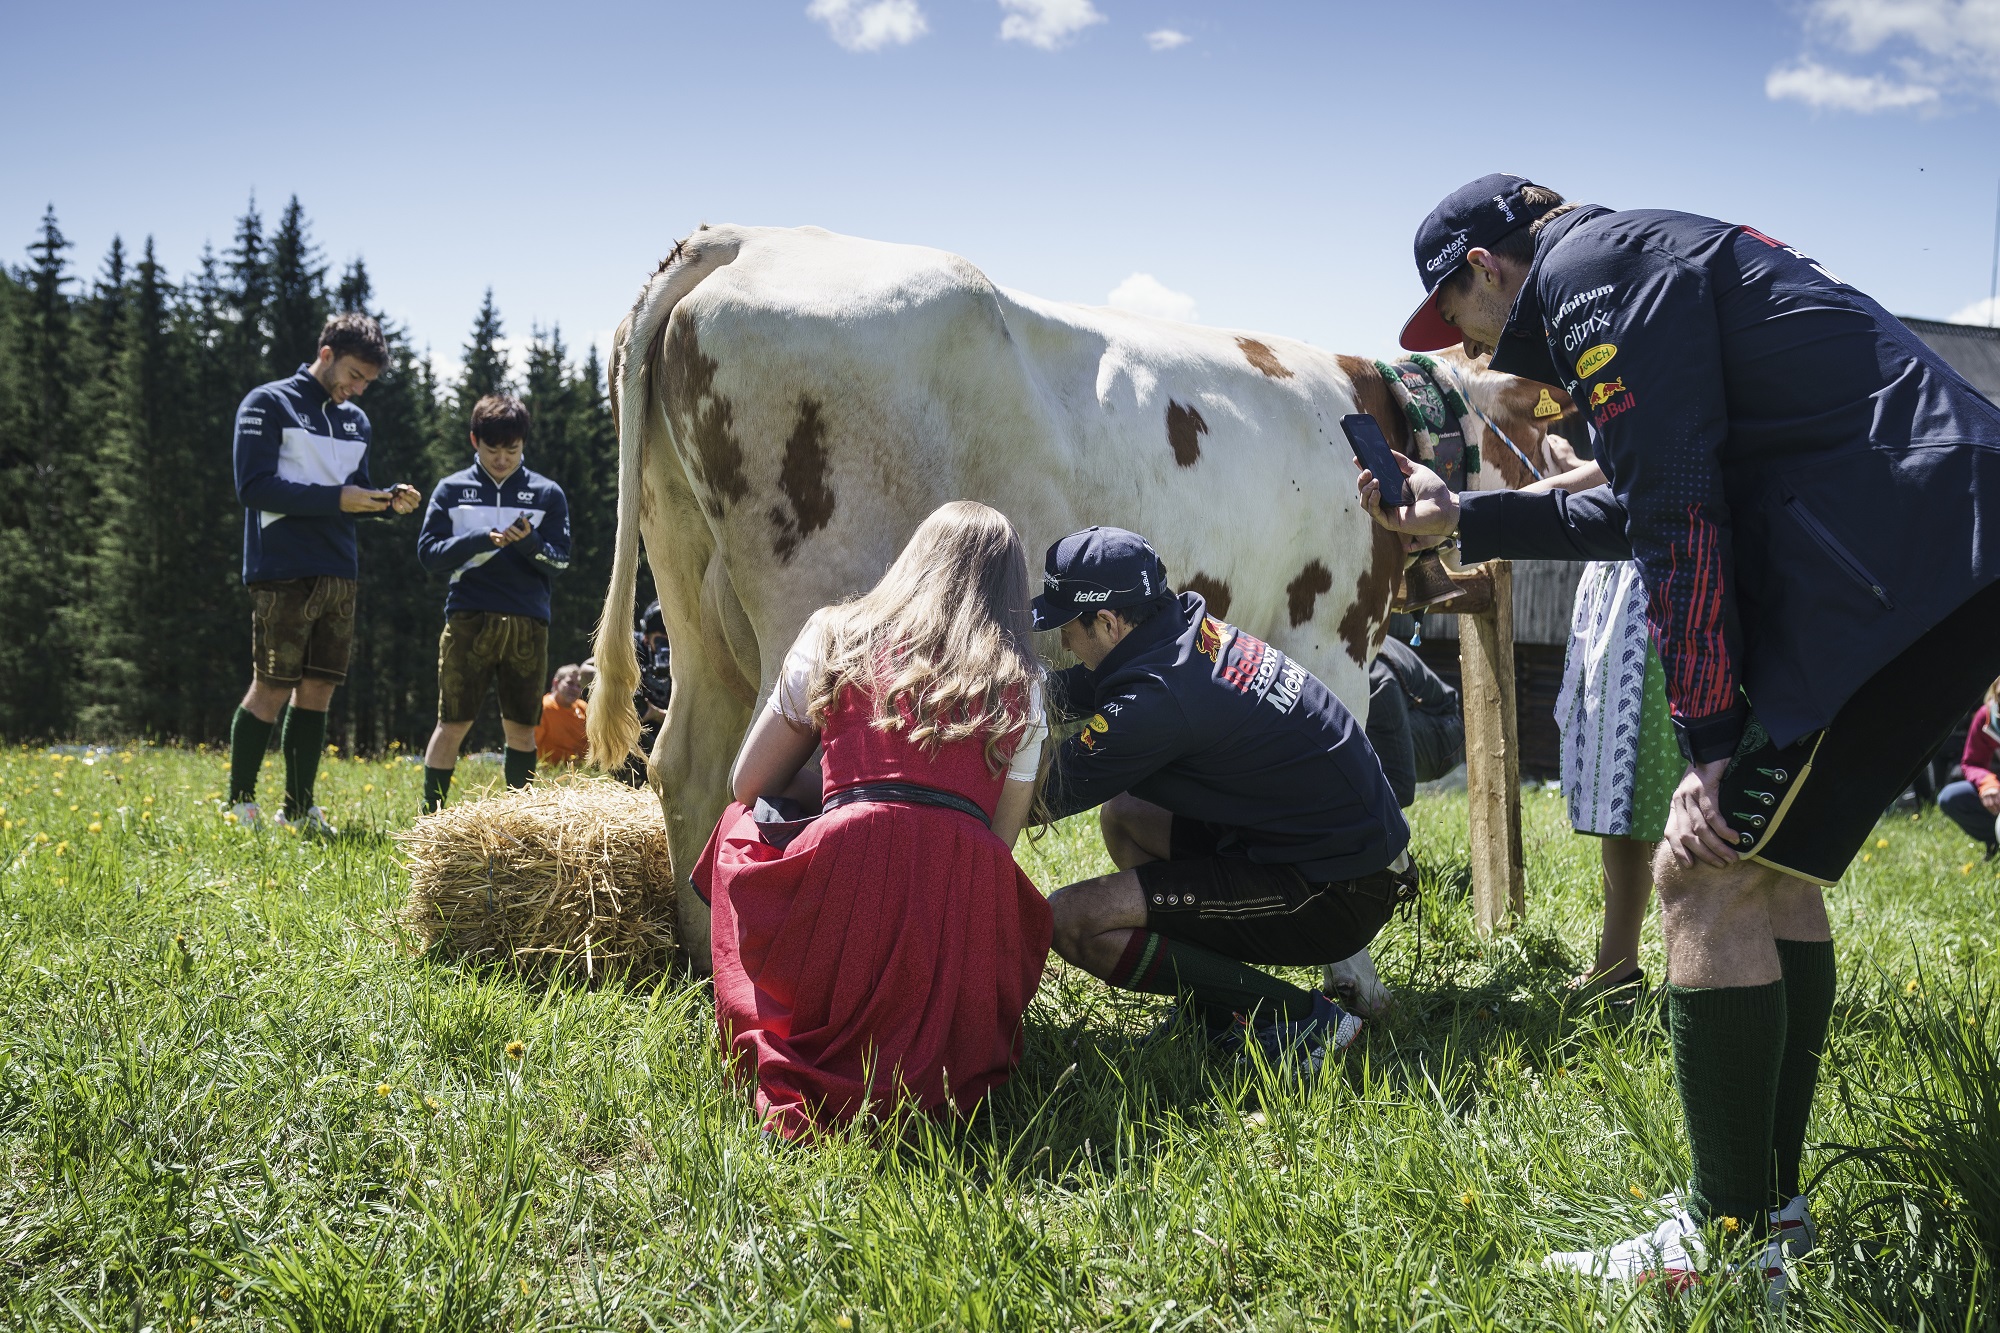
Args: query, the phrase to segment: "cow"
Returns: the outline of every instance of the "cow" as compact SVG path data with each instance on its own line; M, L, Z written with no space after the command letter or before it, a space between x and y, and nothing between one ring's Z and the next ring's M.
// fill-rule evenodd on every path
M813 610L871 587L921 519L946 500L977 499L1009 515L1031 552L1093 523L1126 527L1154 541L1177 588L1200 590L1214 614L1283 649L1365 717L1368 664L1379 647L1404 560L1398 541L1360 510L1341 416L1366 411L1407 451L1412 432L1373 363L1281 337L1194 326L1115 309L1050 302L997 286L967 260L936 249L851 238L816 228L704 227L675 246L641 290L614 343L609 379L619 444L619 505L614 565L597 642L598 680L587 719L592 754L602 764L620 764L638 738L629 629L642 539L672 646L672 699L648 768L662 802L679 891L681 945L696 971L708 965L708 911L686 877L727 802L730 763L793 638ZM1506 413L1503 397L1521 384L1460 360L1453 365L1475 402ZM1384 995L1363 955L1335 978L1378 1006Z

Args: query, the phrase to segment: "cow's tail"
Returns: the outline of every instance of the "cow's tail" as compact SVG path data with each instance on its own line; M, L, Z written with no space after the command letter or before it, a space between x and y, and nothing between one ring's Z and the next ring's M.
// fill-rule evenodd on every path
M616 534L610 583L594 641L598 672L586 717L590 762L600 768L618 768L637 752L642 726L632 698L638 686L638 665L632 642L641 529L640 503L648 430L655 416L652 370L661 338L676 304L718 265L734 258L739 244L706 230L678 243L642 289L613 346L608 378L619 449L619 479Z

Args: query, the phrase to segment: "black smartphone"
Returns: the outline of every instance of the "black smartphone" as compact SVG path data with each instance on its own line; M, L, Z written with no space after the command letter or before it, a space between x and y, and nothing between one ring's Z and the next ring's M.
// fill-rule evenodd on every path
M1340 423L1356 457L1377 479L1381 492L1381 502L1385 508L1397 508L1405 503L1404 478L1390 445L1374 417L1364 413L1343 416Z

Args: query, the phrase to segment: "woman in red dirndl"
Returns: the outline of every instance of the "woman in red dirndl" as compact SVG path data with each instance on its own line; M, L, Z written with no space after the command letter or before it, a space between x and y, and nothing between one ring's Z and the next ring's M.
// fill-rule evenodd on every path
M1038 986L1052 937L1051 912L1010 851L1031 807L1043 734L1039 664L1031 647L1026 553L1006 517L985 506L957 501L927 518L874 591L813 615L787 657L770 705L755 721L732 773L733 796L692 877L713 908L714 993L723 1043L756 1084L755 1103L767 1129L790 1139L902 1104L963 1114L1009 1075L1023 1053L1022 1017ZM825 808L811 819L777 823L788 792Z

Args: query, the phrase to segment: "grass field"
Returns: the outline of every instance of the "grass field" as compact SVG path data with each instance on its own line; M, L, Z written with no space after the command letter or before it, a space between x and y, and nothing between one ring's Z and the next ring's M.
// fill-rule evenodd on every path
M1158 1010L1054 964L1031 1014L1021 1074L970 1123L793 1148L766 1145L720 1065L705 986L675 976L597 990L545 989L415 956L392 921L405 884L389 835L417 806L420 771L410 763L329 759L320 795L346 833L330 844L233 829L217 815L224 759L180 750L58 755L0 750L0 1302L9 1326L99 1328L1131 1329L1732 1328L1768 1323L1757 1292L1718 1281L1686 1297L1579 1285L1540 1274L1540 1255L1638 1230L1641 1199L1674 1187L1686 1170L1666 1044L1656 1018L1565 1006L1562 983L1590 953L1598 911L1594 844L1569 835L1556 794L1526 798L1529 920L1490 945L1470 932L1463 798L1427 797L1412 814L1428 886L1422 919L1392 922L1377 951L1400 1008L1310 1087L1209 1060L1190 1043L1138 1044ZM2000 880L1936 812L1890 818L1832 903L1842 965L1840 1000L1809 1156L1824 1244L1797 1272L1785 1324L1813 1328L1971 1328L1994 1323L1992 1260L2000 1253L2000 1065L1990 993L2000 974ZM1023 855L1045 889L1106 865L1089 824L1073 821ZM486 780L464 767L457 798Z

